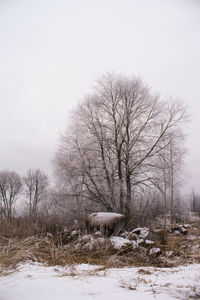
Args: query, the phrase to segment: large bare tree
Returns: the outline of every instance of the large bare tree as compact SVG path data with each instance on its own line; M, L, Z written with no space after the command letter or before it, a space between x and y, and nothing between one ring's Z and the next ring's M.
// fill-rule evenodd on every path
M65 186L67 186L70 178L74 187L75 182L81 194L80 196L93 202L99 204L108 211L117 211L126 214L129 218L131 206L134 202L134 192L140 188L142 189L151 182L154 165L154 161L159 152L163 149L163 141L164 137L181 126L185 116L185 111L182 106L174 102L169 103L160 100L158 95L155 95L150 92L149 88L145 86L141 80L135 77L130 78L122 75L106 74L99 79L94 92L85 99L72 114L72 124L63 137L60 147L56 155L55 162L56 169L59 179L65 180ZM73 191L74 195L78 193Z
M13 212L13 206L16 200L22 189L22 182L19 175L16 172L12 171L13 172L7 171L1 171L0 174L0 210L4 218L8 220L11 220Z

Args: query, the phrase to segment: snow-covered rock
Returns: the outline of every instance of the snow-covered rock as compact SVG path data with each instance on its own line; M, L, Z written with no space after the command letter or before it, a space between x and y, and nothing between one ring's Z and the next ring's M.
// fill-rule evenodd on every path
M88 233L94 231L98 229L99 230L107 236L111 236L109 235L114 234L116 235L119 234L119 233L123 227L125 222L125 215L117 213L111 212L98 212L88 215L85 219L85 223L87 230Z
M191 225L189 224L184 224L183 227L187 229L187 228L191 228Z
M131 241L133 248L134 249L138 247L138 245L137 241L131 240Z
M181 234L179 233L186 234L187 234L187 230L184 225L176 224L176 225L172 227L172 232L174 232L176 234Z
M166 251L165 255L167 256L165 257L171 258L169 257L173 257L174 253L174 251Z
M149 234L149 229L147 228L137 228L135 229L134 229L130 232L133 234L135 234L139 237L143 239L145 239Z
M160 255L161 253L161 249L159 248L152 248L151 250L150 248L149 255L149 256L154 257L156 257Z
M73 237L76 236L80 235L79 234L78 230L73 230L71 233L72 238Z
M69 228L64 228L63 232L62 233L62 240L63 244L66 244L77 239L78 238L80 234L79 230L73 229L75 230L67 229Z
M154 246L155 243L153 241L149 240L145 240L144 242L144 246L149 248L153 246Z
M130 249L130 251L133 247L133 245L131 241L125 238L116 236L111 236L113 237L109 237L111 238L109 239L112 245L115 250Z
M137 240L138 239L138 235L135 233L126 231L124 232L119 236L126 238L130 240Z
M144 239L138 239L137 242L138 246L143 246L145 242L144 243Z
M96 231L94 234L94 236L98 237L102 237L103 235L101 231Z
M90 218L95 218L96 223L97 222L101 222L105 223L108 222L114 218L124 218L124 215L122 214L111 212L95 212L97 213L93 213L90 215L88 215L92 217Z
M96 237L96 238L91 235L87 234L87 235L82 236L78 238L74 246L74 249L77 251L89 251L102 250L106 245L107 244L107 240L105 238L101 237Z

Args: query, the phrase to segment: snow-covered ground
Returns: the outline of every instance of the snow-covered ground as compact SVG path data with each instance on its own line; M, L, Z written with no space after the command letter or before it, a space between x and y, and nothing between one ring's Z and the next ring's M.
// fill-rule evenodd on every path
M174 268L155 268L151 267L139 268L127 268L109 269L105 270L101 267L88 265L79 265L72 267L60 268L62 267L46 267L40 264L29 264L20 265L17 272L6 276L0 277L0 300L53 300L57 299L62 300L92 299L105 300L110 299L121 300L138 299L147 300L156 299L160 300L181 299L200 299L200 265L196 264L185 266L181 266Z

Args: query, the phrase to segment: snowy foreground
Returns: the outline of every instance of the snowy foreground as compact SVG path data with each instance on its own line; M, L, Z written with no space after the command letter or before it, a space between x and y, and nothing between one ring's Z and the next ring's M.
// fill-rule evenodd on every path
M179 299L200 299L200 264L196 264L185 266L181 266L174 268L157 268L149 267L141 268L127 268L109 269L105 270L98 266L93 266L84 264L66 268L56 267L46 267L40 264L29 264L20 265L18 271L9 275L0 277L0 300L56 300L54 299L63 300L89 299L110 300L112 299L117 300L141 299L147 300L156 299L160 300Z

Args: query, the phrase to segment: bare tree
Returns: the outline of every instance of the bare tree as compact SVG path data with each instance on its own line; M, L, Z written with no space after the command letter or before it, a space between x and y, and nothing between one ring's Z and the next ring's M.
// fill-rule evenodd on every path
M152 175L152 170L155 158L163 148L163 138L171 132L181 126L185 113L183 107L174 103L170 104L166 102L160 101L158 95L151 94L149 88L144 85L140 79L134 77L130 78L123 76L116 76L112 74L108 74L98 80L95 92L86 98L77 108L72 115L72 125L62 140L60 148L56 155L55 161L55 165L60 178L65 174L65 180L69 174L69 164L71 165L70 172L72 176L82 191L81 196L95 203L99 204L108 211L113 211L124 213L130 218L131 205L134 203L134 192L140 188L142 189L151 183ZM72 157L76 158L74 161Z
M13 206L16 200L22 189L22 182L19 175L15 172L5 171L1 171L0 174L0 206L3 217L8 220L11 220L13 211Z
M183 160L185 152L185 149L183 145L184 136L183 131L173 128L173 131L169 132L163 139L163 145L156 158L154 166L154 171L155 173L152 179L152 183L160 192L163 199L163 205L164 209L163 210L165 218L165 228L166 226L166 216L169 212L172 226L174 220L175 208L177 206L176 199L179 199L179 189L181 185L182 181L181 175L182 175Z
M200 214L200 195L198 194L194 191L193 190L190 196L191 210L193 212L199 212Z
M47 192L47 188L49 184L49 180L47 175L42 171L39 169L29 169L26 174L23 178L23 180L25 188L25 195L28 201L29 217L34 220L37 215L38 205L45 197Z

